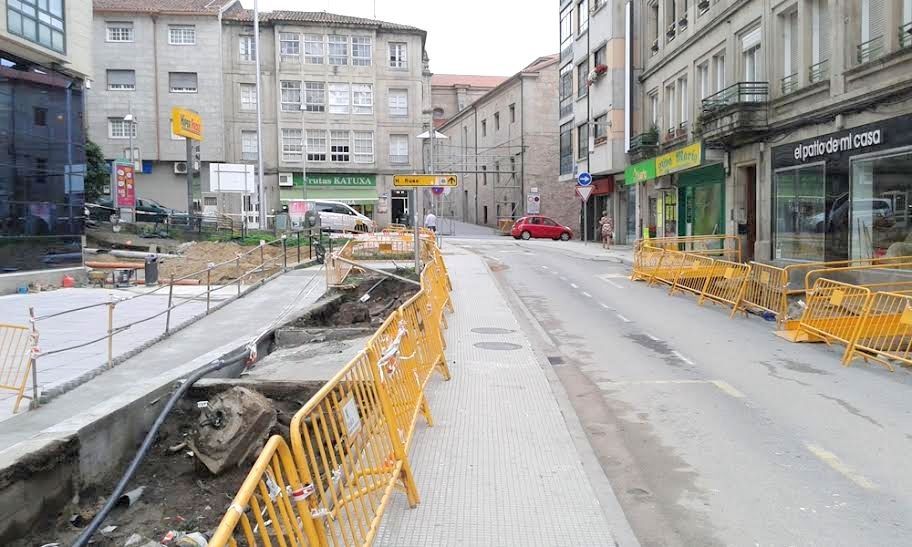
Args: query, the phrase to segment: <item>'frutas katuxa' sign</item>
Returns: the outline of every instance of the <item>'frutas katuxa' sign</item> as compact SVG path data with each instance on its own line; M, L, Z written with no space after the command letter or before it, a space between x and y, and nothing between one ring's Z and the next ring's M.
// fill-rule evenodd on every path
M201 116L193 110L179 107L174 107L171 112L172 122L172 132L176 135L199 141L203 140L203 132Z

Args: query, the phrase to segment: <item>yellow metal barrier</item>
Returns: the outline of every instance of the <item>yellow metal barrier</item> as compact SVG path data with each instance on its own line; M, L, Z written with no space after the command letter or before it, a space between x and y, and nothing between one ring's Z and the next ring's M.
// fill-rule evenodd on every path
M721 260L716 260L707 278L698 302L701 306L706 300L734 307L751 272L751 265Z
M731 316L733 317L740 311L746 313L750 309L765 311L775 315L780 323L786 319L788 305L787 296L788 274L784 268L757 262L751 262L749 271L745 277L740 291L735 300Z
M868 312L862 320L857 334L847 350L843 363L847 365L857 358L873 361L894 372L892 360L912 365L912 295L882 292L873 295Z
M24 326L8 324L0 324L0 390L14 391L16 397L13 408L14 413L18 412L19 407L23 398L29 398L24 395L33 363L33 354L34 342L29 328Z
M734 235L706 235L704 236L691 236L669 237L645 240L641 240L644 244L655 248L679 251L715 257L736 262L741 262L741 237Z
M797 330L780 332L776 334L791 341L824 341L830 344L836 342L844 344L848 347L855 339L862 321L869 309L872 293L868 288L830 280L823 278L816 281L814 287L807 295L807 305L799 321Z
M237 545L239 538L248 546L297 545L320 545L320 539L308 499L314 494L312 485L305 486L301 483L289 447L281 436L273 436L268 441L230 506L209 544L211 546Z
M703 292L705 285L711 274L715 260L711 258L699 255L688 253L684 253L680 268L674 278L669 294L673 295L678 289L681 289L699 295Z
M662 260L665 250L647 245L637 242L634 257L633 272L631 276L631 280L647 280L651 279Z
M666 284L670 286L673 285L678 274L685 261L685 253L679 251L665 250L649 277L649 284L651 285L658 281Z
M832 267L830 266L810 270L806 272L804 279L804 289L806 290L813 286L819 278L836 274L851 272L882 271L897 269L903 270L909 274L910 279L912 279L912 258L903 256L904 260L881 262L874 264ZM785 269L790 272L794 271L791 265Z

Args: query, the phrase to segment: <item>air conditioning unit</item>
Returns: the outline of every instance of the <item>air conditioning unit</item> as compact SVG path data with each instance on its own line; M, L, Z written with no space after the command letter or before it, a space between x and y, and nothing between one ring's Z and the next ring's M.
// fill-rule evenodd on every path
M188 169L187 162L185 161L174 162L174 174L186 174Z
M279 183L278 183L280 187L294 187L293 180L293 175L290 173L280 173L279 176Z

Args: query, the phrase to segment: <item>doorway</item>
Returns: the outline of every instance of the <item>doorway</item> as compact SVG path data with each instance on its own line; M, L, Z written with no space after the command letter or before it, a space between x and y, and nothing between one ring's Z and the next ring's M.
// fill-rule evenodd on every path
M411 225L409 210L409 200L408 191L402 190L392 190L391 209L391 213L392 223L397 224L402 224L407 226Z
M742 259L746 262L753 260L754 256L755 245L757 238L756 192L756 178L757 168L755 164L741 168L742 179L744 182L744 200L745 214L743 219L739 218L738 231L741 236L745 238L746 242L742 250Z

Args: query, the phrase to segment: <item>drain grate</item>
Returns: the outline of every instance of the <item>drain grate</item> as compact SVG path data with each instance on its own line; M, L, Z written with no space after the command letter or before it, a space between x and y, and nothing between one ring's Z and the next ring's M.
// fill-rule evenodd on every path
M474 347L481 349L489 350L502 351L509 351L521 349L522 347L521 345L512 343L504 342L479 342L474 344Z
M548 356L547 358L549 362L552 366L557 365L561 365L565 364L563 357L559 356Z
M472 332L480 334L508 334L516 332L514 330L496 327L480 327L471 329Z

